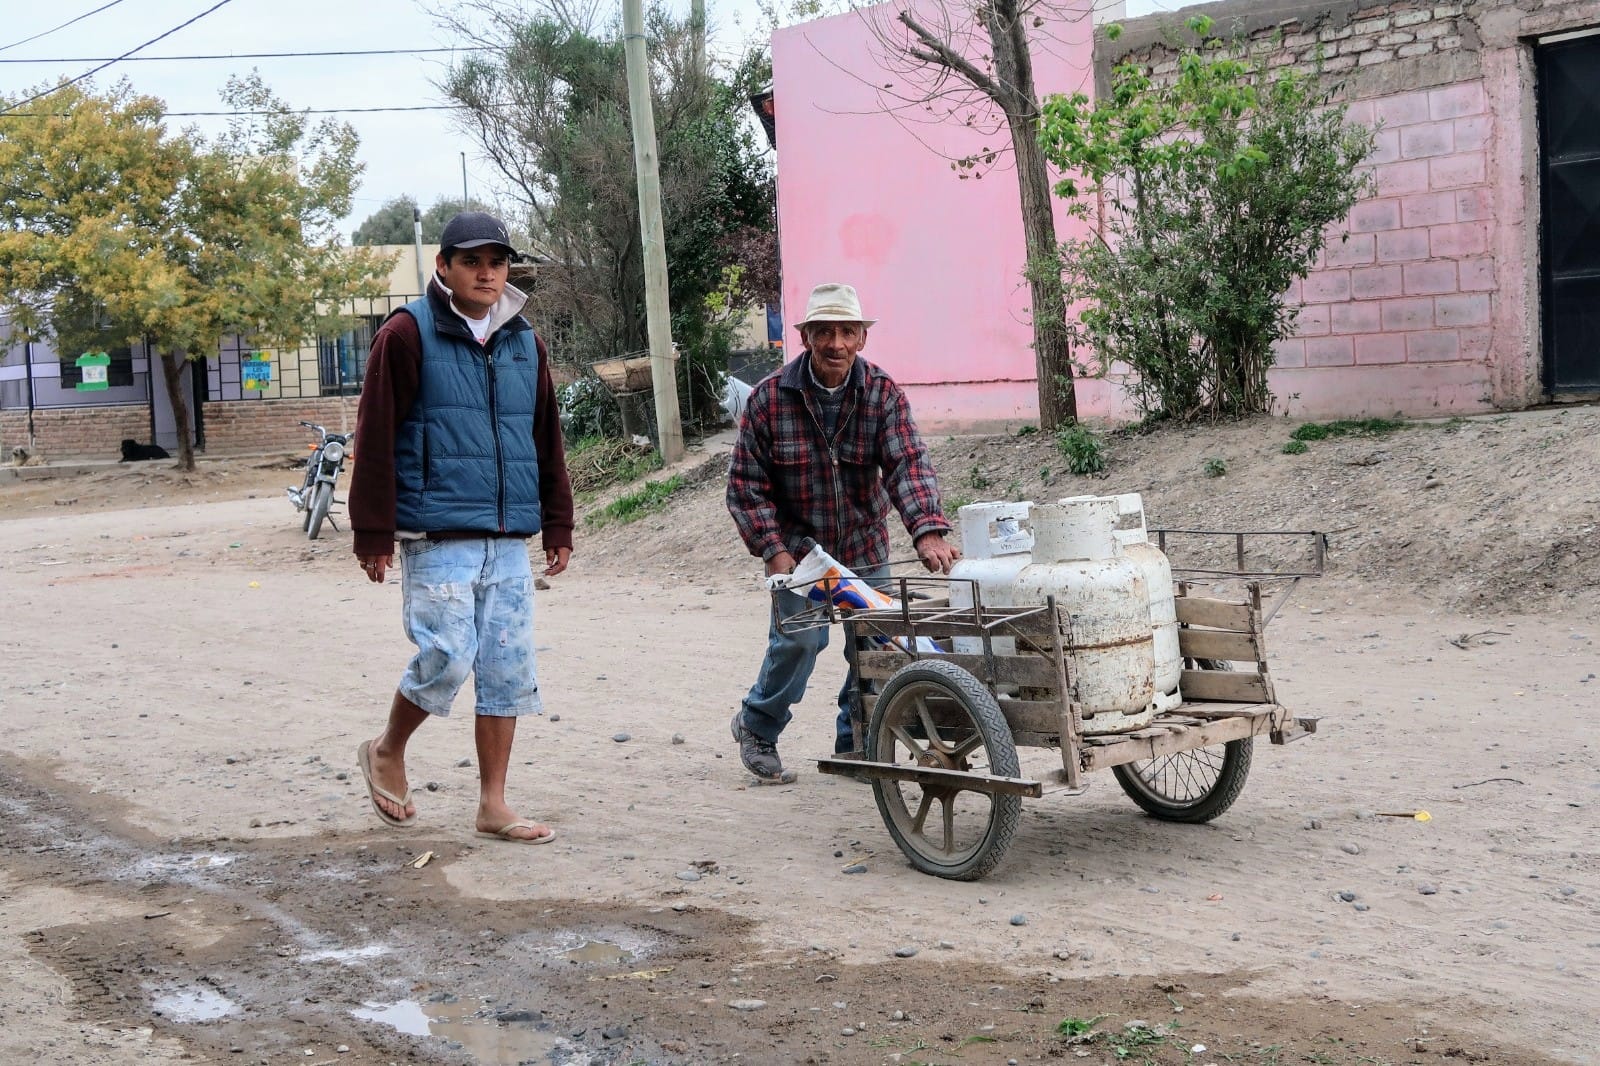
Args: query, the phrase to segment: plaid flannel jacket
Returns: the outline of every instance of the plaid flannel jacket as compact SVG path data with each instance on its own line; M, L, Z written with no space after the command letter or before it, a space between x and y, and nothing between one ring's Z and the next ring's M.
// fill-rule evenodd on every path
M858 358L853 365L836 434L831 442L825 438L820 408L807 384L807 352L755 385L742 421L730 468L726 504L750 553L764 560L785 549L799 559L808 536L847 567L858 570L888 563L887 513L892 502L913 539L927 532L951 529L942 512L935 475L902 390L880 369Z

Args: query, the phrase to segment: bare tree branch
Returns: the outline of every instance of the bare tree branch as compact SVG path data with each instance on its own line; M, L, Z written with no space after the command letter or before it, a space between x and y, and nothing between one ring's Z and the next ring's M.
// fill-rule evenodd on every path
M943 66L958 73L970 83L998 103L1003 101L1002 88L963 56L953 50L949 45L926 28L907 9L897 13L897 19L922 41L929 50L924 53L919 50L907 49L908 54L929 63Z

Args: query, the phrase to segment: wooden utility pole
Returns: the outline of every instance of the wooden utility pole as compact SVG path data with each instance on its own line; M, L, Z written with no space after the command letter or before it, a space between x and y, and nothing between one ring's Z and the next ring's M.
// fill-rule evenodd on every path
M692 58L692 69L703 78L707 73L706 62L706 27L705 0L691 0L690 30L693 49Z
M675 353L672 341L667 266L661 206L657 148L641 0L623 0L625 53L643 249L647 322L659 448L663 463L673 463L685 453L676 389Z

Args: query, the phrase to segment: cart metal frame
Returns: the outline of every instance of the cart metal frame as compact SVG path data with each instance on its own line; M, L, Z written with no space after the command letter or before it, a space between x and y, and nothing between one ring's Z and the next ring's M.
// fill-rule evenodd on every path
M1232 804L1249 770L1249 746L1258 735L1282 745L1317 731L1316 717L1296 716L1277 702L1266 654L1265 625L1300 579L1322 573L1325 541L1321 533L1286 534L1309 539L1311 566L1286 572L1247 569L1247 534L1199 531L1156 531L1165 534L1196 532L1236 538L1238 571L1175 567L1178 573L1246 581L1243 602L1200 595L1188 578L1174 585L1180 649L1186 664L1179 683L1183 702L1138 728L1116 733L1085 733L1085 713L1074 693L1072 617L1052 596L1043 606L988 607L976 582L934 577L896 577L883 588L900 600L895 608L843 613L828 602L777 620L786 632L842 623L855 686L851 712L856 750L816 760L819 771L871 782L890 833L916 867L943 876L975 880L997 865L1014 827L1016 798L1086 791L1085 774L1111 768L1130 797L1155 817L1184 822L1210 821ZM981 794L1012 821L987 852L946 871L924 846L907 844L908 824L923 831L931 802L944 802L944 845L953 848L950 813L954 797L965 792ZM1140 776L1144 769L1190 752L1220 765L1205 748L1232 754L1243 765L1225 773L1227 795L1204 795L1201 802L1169 803ZM1061 770L1045 775L994 773L967 765L975 748L1006 748L1011 756L989 750L989 763L1016 764L1015 748L1056 748L1061 754ZM967 678L994 699L1008 737L978 727L973 703L984 695L965 687ZM892 819L889 797L903 783L921 789L921 806L909 824L903 806ZM917 650L922 637L943 641L966 637L982 650L931 654ZM916 757L915 764L870 757L898 742L877 735L894 721L894 736ZM1287 578L1290 587L1264 614L1261 579ZM911 667L933 661L946 665L915 672L922 687L913 693L904 683ZM949 591L964 584L970 606L951 607ZM897 703L877 714L881 691Z

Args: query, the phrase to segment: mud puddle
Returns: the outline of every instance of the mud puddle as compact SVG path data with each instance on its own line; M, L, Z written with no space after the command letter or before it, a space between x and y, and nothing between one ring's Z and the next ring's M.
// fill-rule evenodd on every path
M8 825L8 878L23 885L56 886L122 904L90 910L119 917L1 930L70 983L73 1007L90 1026L146 1027L206 1061L594 1066L680 1066L703 1063L881 1063L1138 1062L1168 1066L1476 1062L1510 1066L1554 1066L1535 1050L1489 1044L1442 1021L1436 1003L1428 1020L1394 1005L1258 998L1245 991L1252 975L1226 974L1074 978L1066 961L1048 960L1025 972L923 956L858 967L816 949L770 950L738 919L665 897L658 908L537 900L489 901L460 896L444 878L450 863L470 846L455 840L371 833L271 841L157 841L117 822L112 811L5 756L0 758L0 814ZM438 858L418 871L409 861L430 849Z

